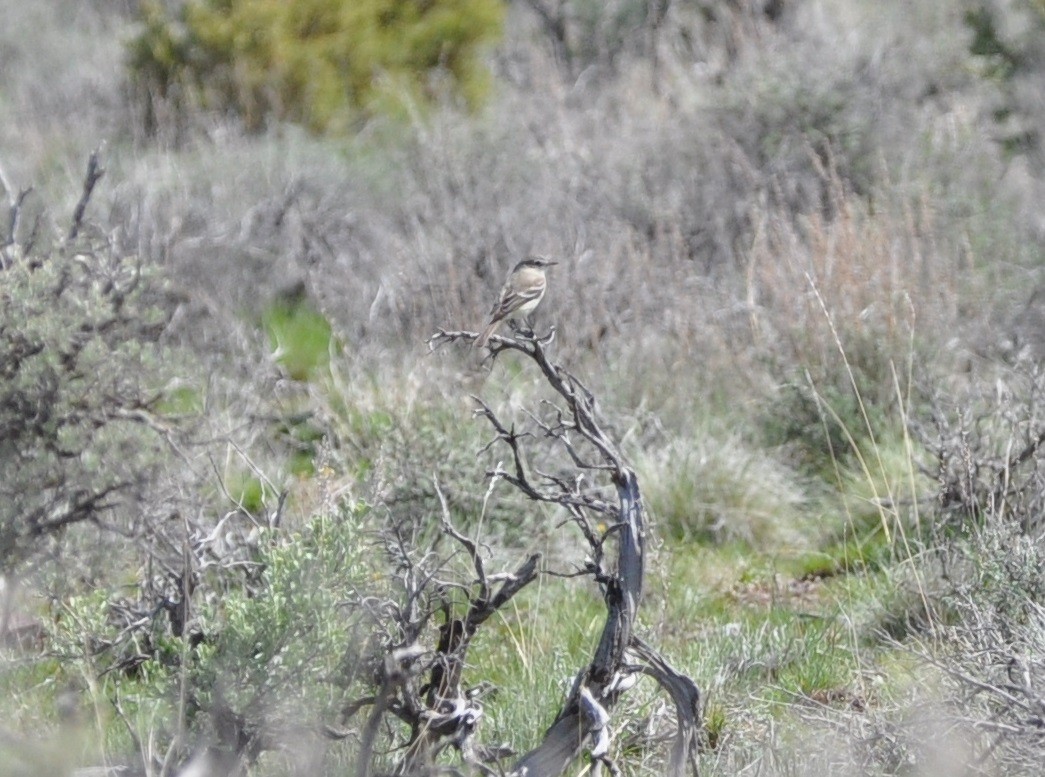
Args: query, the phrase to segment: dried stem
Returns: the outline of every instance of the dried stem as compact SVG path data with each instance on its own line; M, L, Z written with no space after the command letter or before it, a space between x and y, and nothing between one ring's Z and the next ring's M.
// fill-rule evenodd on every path
M86 209L96 185L105 172L100 163L100 157L101 149L95 149L90 155L84 180L82 194L74 210L71 227L67 237L67 242L71 242L76 239L81 228Z

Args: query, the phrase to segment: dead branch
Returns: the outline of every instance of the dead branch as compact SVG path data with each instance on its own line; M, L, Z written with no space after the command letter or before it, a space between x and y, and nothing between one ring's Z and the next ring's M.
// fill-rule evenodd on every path
M415 698L407 705L417 710L417 715L411 722L412 731L403 764L404 774L416 773L430 766L439 752L449 746L456 748L467 762L483 771L474 740L477 725L483 714L479 693L462 689L462 678L467 652L473 638L482 624L536 577L540 554L532 554L512 573L498 575L500 585L493 591L478 544L454 527L444 494L436 480L435 487L442 508L440 520L443 532L462 546L472 563L475 574L468 597L468 604L464 617L455 617L449 602L443 604L444 621L439 630L439 639L431 664L428 683L418 693L426 690L424 701Z
M569 513L590 546L593 558L586 571L601 585L608 615L590 664L578 673L563 708L539 745L517 761L509 773L517 777L557 777L587 751L599 770L617 771L609 757L611 711L620 696L633 685L638 671L651 676L671 697L676 708L677 732L666 774L676 777L697 773L696 756L702 726L699 691L692 680L673 669L656 651L633 633L644 588L646 527L641 493L636 475L601 422L593 393L574 375L550 359L546 349L555 333L543 337L520 335L491 337L490 348L494 359L503 351L515 351L530 359L565 405L548 404L556 416L549 422L530 416L540 434L553 441L580 473L607 474L616 496L615 505L602 497L582 474L574 479L544 474L528 467L521 448L532 432L521 432L500 420L490 406L477 397L478 414L489 422L496 436L492 444L506 445L512 457L510 471L499 469L489 474L507 481L532 500L559 505ZM439 331L428 341L431 348L450 343L473 343L476 333L461 331ZM613 516L614 526L601 537L592 532L586 513ZM605 542L612 541L617 553L611 572L602 565ZM580 441L590 452L585 454L576 447Z
M692 680L672 667L646 643L638 637L633 637L631 648L641 663L640 670L655 680L670 696L675 706L678 723L667 774L676 775L684 774L688 764L694 774L697 770L697 757L701 743L700 736L702 729L700 691Z
M93 150L89 157L86 174L83 183L83 190L80 198L74 210L71 227L67 237L67 242L72 242L78 235L81 228L86 209L96 185L105 172L100 163L101 148Z
M21 188L15 197L14 195L10 203L7 245L13 244L17 238L18 226L21 214L21 210L27 197L32 191L32 187Z
M395 740L400 736L389 723L393 719L408 730L405 740L392 745L399 752L393 773L404 775L426 775L438 773L465 773L437 766L437 758L448 749L455 749L471 773L496 774L487 764L510 755L501 749L485 747L474 741L484 711L483 700L493 689L488 683L466 688L463 677L472 640L484 623L538 576L539 553L531 554L512 571L488 572L486 551L480 541L465 534L453 522L448 503L438 481L433 482L441 505L439 518L442 535L455 543L452 552L438 551L438 545L421 548L405 526L391 524L383 531L382 540L401 589L399 600L376 600L362 602L372 617L382 654L372 665L372 693L347 703L342 709L340 726L322 729L328 738L341 738L356 734L343 726L363 708L370 708L358 732L360 742L354 774L369 777L379 756L378 741L383 737ZM464 555L472 566L467 580L454 579L449 570L450 561ZM439 618L435 642L431 645L432 621Z

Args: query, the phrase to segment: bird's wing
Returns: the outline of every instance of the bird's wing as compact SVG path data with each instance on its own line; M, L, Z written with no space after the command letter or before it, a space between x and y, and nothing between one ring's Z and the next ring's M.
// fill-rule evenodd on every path
M507 284L502 290L500 299L491 311L491 320L500 320L510 315L525 304L541 297L546 289L546 280L543 274L534 274L530 276L525 276L521 279L525 283L517 285Z
M506 289L498 303L491 312L491 318L499 320L507 317L527 303L538 298L544 293L545 285L542 283L522 290L512 289Z

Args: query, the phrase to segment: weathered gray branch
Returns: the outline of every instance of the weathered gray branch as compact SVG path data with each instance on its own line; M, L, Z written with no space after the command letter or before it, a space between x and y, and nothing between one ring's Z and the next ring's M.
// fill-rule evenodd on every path
M96 185L105 172L100 163L100 149L95 149L89 156L87 169L83 183L83 189L82 194L74 210L71 226L67 238L67 242L72 242L78 235L82 225L86 209Z
M346 705L342 715L343 722L365 705L371 708L362 732L356 775L369 776L381 722L390 713L407 724L411 733L396 766L396 775L432 774L439 754L451 747L459 751L464 762L476 771L493 774L484 761L501 755L475 744L474 737L483 712L482 698L489 688L484 684L474 688L463 688L463 673L470 644L481 625L537 577L540 554L531 554L512 572L488 575L480 543L455 528L442 489L437 481L434 488L442 506L440 521L443 534L456 542L470 560L475 577L467 583L439 582L437 576L444 573L448 557L426 552L419 563L415 563L402 537L395 534L387 538L388 549L400 568L405 596L405 604L385 603L393 612L398 642L388 649L378 680L378 694ZM431 619L440 613L443 619L435 647L423 647ZM462 614L450 592L464 592L468 603ZM409 655L408 664L396 659L397 655ZM328 728L328 735L340 735Z
M601 743L598 739L606 734L602 721L590 712L593 701L607 712L616 701L622 687L620 680L629 673L623 657L630 643L642 594L645 562L642 509L637 480L630 469L621 464L615 478L620 504L620 521L622 526L619 537L617 574L608 576L604 585L604 595L608 610L607 619L592 661L578 678L562 710L538 747L523 756L513 767L511 774L521 777L553 777L561 774L586 750L595 751Z
M700 692L693 680L674 669L650 646L638 637L632 637L631 650L641 662L639 670L654 679L671 697L676 709L677 729L669 763L667 775L685 775L688 766L695 775L697 771L697 757L701 743L702 724Z
M702 727L699 690L693 681L670 666L653 648L635 636L634 630L644 588L646 524L638 478L598 419L595 397L580 380L549 359L545 346L554 338L554 330L547 338L495 335L489 342L494 357L508 349L529 357L565 403L552 424L533 419L542 433L557 442L579 469L607 472L616 491L615 506L581 488L581 478L570 484L566 479L541 474L538 483L532 479L520 450L520 443L527 435L505 425L488 405L477 398L481 414L491 423L499 442L507 446L512 453L512 470L492 472L517 488L531 499L563 505L581 528L595 556L588 570L602 587L608 615L590 664L578 674L562 709L538 746L517 760L509 773L515 777L558 777L586 751L597 764L617 772L609 758L609 714L618 699L633 684L639 671L653 678L671 697L676 709L677 731L666 774L673 777L697 773L696 757ZM583 515L586 510L615 516L616 523L604 537L595 537ZM431 338L430 346L459 341L472 343L476 333L441 331ZM603 544L612 535L617 555L613 573L602 568ZM578 453L572 434L593 447L596 461L588 461Z

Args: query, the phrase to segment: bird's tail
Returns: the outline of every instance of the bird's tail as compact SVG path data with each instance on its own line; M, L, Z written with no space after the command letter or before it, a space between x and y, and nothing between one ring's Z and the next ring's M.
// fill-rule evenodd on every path
M491 321L484 331L475 339L474 346L477 348L483 348L487 343L490 337L496 330L501 322L500 318Z

